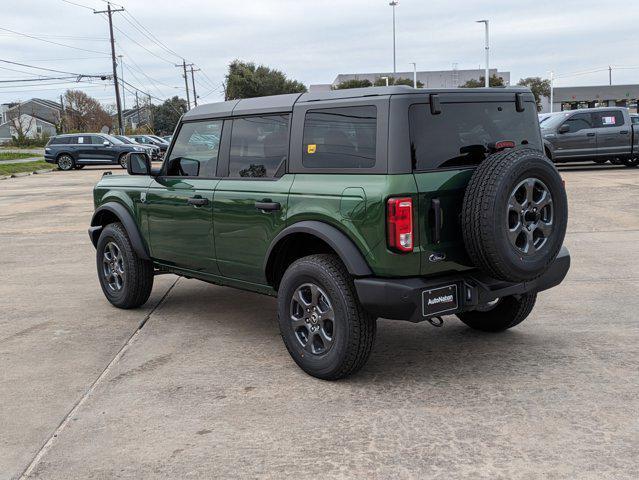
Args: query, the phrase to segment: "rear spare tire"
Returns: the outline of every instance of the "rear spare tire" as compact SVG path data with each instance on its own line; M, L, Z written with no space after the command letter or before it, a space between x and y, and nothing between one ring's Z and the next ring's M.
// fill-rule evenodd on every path
M567 199L562 179L553 164L539 151L531 149L516 149L497 153L490 156L477 167L466 189L462 210L462 234L469 257L474 265L492 277L502 280L514 282L529 281L543 274L556 258L564 240L567 222Z

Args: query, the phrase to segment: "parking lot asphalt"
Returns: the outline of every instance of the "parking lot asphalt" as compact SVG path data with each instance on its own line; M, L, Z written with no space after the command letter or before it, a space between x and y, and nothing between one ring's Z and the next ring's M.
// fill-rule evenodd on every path
M144 308L125 312L111 307L103 297L95 273L95 253L86 233L92 210L91 187L104 170L94 169L12 179L0 183L0 478L90 479L125 478L406 478L639 479L639 226L639 169L572 166L561 170L569 193L570 217L566 242L574 262L564 284L540 295L532 316L514 330L495 335L474 332L450 316L442 327L381 320L371 360L359 374L340 382L324 382L305 375L290 359L278 335L274 299L167 275L157 277L152 297Z

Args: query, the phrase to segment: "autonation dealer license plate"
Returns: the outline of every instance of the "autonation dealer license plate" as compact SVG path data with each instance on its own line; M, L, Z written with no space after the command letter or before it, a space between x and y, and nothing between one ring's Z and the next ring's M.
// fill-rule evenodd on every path
M447 313L452 312L458 309L458 298L457 285L455 284L422 291L423 316L430 317Z

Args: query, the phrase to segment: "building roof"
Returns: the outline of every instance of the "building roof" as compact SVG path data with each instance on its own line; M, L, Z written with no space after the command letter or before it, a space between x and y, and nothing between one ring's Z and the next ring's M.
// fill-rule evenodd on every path
M639 84L627 84L625 85L611 85L567 87L554 87L553 95L555 103L562 102L571 102L601 100L612 100L635 99L639 98Z
M291 111L296 103L325 100L411 94L424 95L448 93L458 95L482 95L487 93L491 95L503 94L530 93L530 89L523 87L493 88L488 89L476 88L428 89L416 89L409 86L401 85L397 86L360 88L278 95L228 101L202 105L194 108L183 115L183 120L192 120L208 118L249 115L260 113L266 114Z

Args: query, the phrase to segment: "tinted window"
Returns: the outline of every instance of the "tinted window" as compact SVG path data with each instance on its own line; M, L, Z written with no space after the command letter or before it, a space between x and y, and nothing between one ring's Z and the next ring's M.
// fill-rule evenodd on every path
M568 131L572 134L581 130L593 128L591 115L588 113L582 113L580 114L576 114L567 119L564 124L569 126L570 130Z
M376 152L377 111L375 106L334 108L308 111L305 118L303 140L303 166L311 168L370 168L375 165Z
M87 144L91 144L91 140L90 136L78 136L77 139L77 143L80 144L86 145Z
M64 141L67 140L63 137L54 137L50 140L49 145L59 145L67 143Z
M229 177L274 177L279 168L286 160L288 153L288 133L289 115L273 115L271 116L250 117L233 120L229 169Z
M542 149L537 112L532 103L527 103L524 112L516 112L515 102L493 103L441 103L441 114L433 115L428 104L415 104L410 107L409 112L411 148L414 168L418 170L426 170L441 168L471 166L480 163L489 153L488 147L492 143L499 141L513 141L517 146L526 145L531 148Z
M216 171L223 120L207 120L203 121L184 123L181 127L167 164L167 175L176 176L214 176Z
M91 136L90 138L92 146L93 145L101 145L106 141L108 141L106 139L100 136Z
M598 128L606 128L619 127L624 125L624 118L622 112L617 110L612 111L595 112L595 126Z

